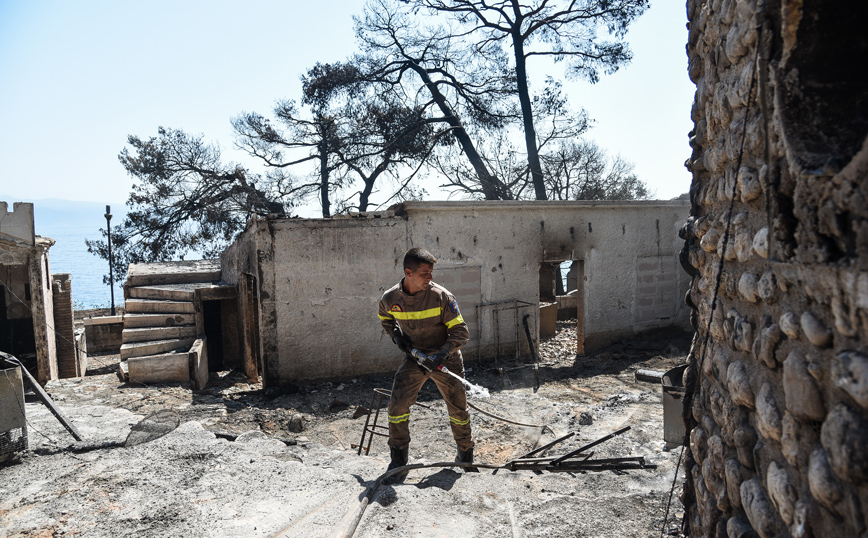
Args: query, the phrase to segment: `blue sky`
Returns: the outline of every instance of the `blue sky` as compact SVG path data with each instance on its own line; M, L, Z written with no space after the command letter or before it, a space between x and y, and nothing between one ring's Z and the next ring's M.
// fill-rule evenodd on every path
M156 134L157 126L179 128L220 144L225 160L242 160L233 148L230 118L245 110L269 114L277 98L296 98L300 92L299 75L316 62L341 61L355 51L351 16L362 12L362 0L282 1L170 1L128 2L81 0L75 2L0 0L0 157L3 167L0 194L28 200L51 198L118 204L125 201L133 182L116 159L130 133L145 138ZM628 37L634 52L634 63L592 85L582 81L566 82L565 88L575 108L584 107L596 123L587 136L613 154L618 153L636 164L636 171L663 200L688 191L690 176L682 164L690 154L687 138L694 87L686 75L686 19L684 3L673 0L655 0L650 10L634 24ZM530 64L532 76L563 75L560 66L543 73L543 65Z

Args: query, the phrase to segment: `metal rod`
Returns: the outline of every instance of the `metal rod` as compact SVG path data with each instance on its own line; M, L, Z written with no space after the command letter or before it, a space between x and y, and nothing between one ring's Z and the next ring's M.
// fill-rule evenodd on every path
M575 435L575 432L570 432L568 434L534 450L518 458L519 460L528 458L528 457L546 450L570 438Z
M471 403L467 402L467 406L483 414L501 421L511 424L524 427L541 428L545 426L543 425L522 423L510 420L493 414L485 411L477 407Z
M530 316L530 314L525 314L523 318L523 322L530 350L534 363L535 379L536 381L535 390L538 390L540 385L539 372L538 368L539 362L538 356L535 349L529 326L528 319Z
M0 352L0 356L8 362L17 366L19 366L24 377L24 381L30 386L40 399L64 427L66 428L76 441L82 441L83 439L80 434L72 424L63 416L50 397L43 389L41 385L32 376L26 368L16 357Z
M550 462L542 461L511 462L508 467L511 470L546 470L552 472L561 472L571 470L587 470L627 468L652 468L657 466L646 464L644 457L626 457L622 458L606 458L606 459L567 461L557 465Z
M627 426L617 431L586 445L563 456L553 461L552 464L558 464L581 452L606 441L631 429L631 426Z
M561 457L559 456L546 456L544 457L524 457L517 459L513 460L509 463L523 464L521 463L532 463L551 462ZM581 457L584 459L578 461L584 461L589 459L595 453L591 452L592 453L578 455L575 457Z

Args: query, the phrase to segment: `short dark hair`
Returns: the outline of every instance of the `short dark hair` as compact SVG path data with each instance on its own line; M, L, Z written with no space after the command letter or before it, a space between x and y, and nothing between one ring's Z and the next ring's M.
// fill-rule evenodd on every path
M403 259L403 266L405 270L408 269L415 271L423 263L434 265L438 260L428 251L422 248L413 248L408 250Z

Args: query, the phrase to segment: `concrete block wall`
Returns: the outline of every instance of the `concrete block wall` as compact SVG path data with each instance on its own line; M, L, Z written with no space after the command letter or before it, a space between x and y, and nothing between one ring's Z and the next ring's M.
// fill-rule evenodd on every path
M92 353L112 351L117 353L122 345L123 321L123 316L106 316L89 318L85 318L83 321L85 332L85 339L87 352Z
M246 231L221 257L224 281L237 284L245 273L255 278L259 305L259 347L265 384L289 383L307 379L348 377L394 371L402 356L382 331L376 317L376 304L385 289L401 281L403 253L414 245L428 248L438 259L433 278L454 292L474 338L464 350L468 359L509 358L528 346L522 322L527 313L532 332L538 327L540 264L581 259L583 269L581 298L586 312L581 330L589 347L599 346L654 326L687 326L687 308L681 300L689 278L675 269L680 242L676 232L687 215L687 203L678 202L409 202L402 205L399 216L357 219L263 219L251 222ZM659 303L643 318L633 321L637 290L637 257L656 260L642 275L650 277L654 295L668 294L669 316L664 316ZM674 281L674 290L665 286Z
M688 0L689 74L698 87L692 111L691 214L681 232L686 244L681 261L692 277L688 301L694 309L691 319L697 331L684 379L687 390L684 413L688 428L685 469L687 477L683 493L686 533L691 536L828 537L865 536L868 529L868 259L868 84L863 70L846 59L867 57L868 37L861 25L868 13L867 3L800 0Z

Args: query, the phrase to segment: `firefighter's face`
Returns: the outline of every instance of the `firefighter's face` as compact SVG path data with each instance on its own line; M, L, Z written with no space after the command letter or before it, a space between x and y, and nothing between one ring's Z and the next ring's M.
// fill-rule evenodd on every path
M433 264L421 263L416 270L405 269L405 276L404 285L407 292L414 293L428 289L429 286L433 278Z

